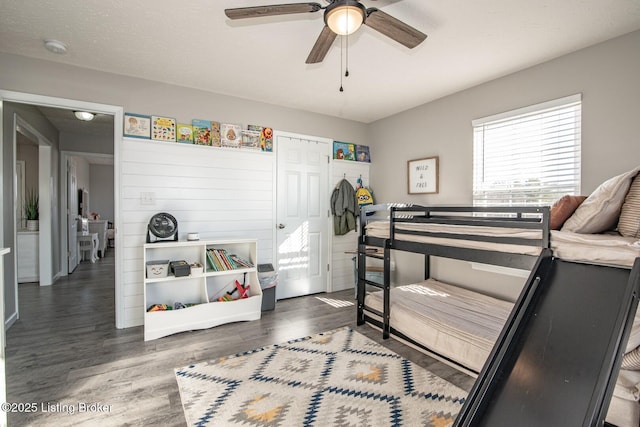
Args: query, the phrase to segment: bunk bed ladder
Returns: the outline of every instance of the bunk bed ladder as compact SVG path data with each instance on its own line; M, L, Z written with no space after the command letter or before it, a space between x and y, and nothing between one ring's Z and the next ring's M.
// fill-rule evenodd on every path
M365 322L365 306L364 302L366 293L366 286L372 286L383 290L383 312L367 307L366 309L382 319L381 325L383 332L383 338L386 339L390 337L390 290L391 276L390 278L391 266L390 255L391 251L388 239L384 245L384 251L382 256L378 253L370 253L367 249L367 245L361 243L358 247L358 266L357 270L358 274L357 287L357 325L363 325ZM381 259L383 262L383 282L380 283L366 279L367 263L367 258Z

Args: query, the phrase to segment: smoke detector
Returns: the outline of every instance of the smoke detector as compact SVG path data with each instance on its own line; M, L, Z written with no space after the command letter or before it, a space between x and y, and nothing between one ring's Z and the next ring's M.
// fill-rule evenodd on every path
M65 54L67 51L67 45L64 43L58 40L52 39L45 39L44 41L44 45L47 50L53 53L58 54Z

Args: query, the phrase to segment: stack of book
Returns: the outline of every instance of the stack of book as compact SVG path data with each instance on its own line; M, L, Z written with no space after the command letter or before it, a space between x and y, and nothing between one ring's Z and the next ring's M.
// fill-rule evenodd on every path
M219 249L211 248L206 251L207 260L210 271L221 271L237 269L250 268L254 266L251 262L244 259L234 254L230 254L224 249Z

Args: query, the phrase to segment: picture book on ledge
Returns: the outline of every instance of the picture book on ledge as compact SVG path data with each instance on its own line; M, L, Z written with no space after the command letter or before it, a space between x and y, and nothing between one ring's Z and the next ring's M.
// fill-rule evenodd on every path
M257 125L248 125L248 131L256 131L260 133L260 138L259 147L261 151L269 152L273 152L273 129L269 127L264 127Z
M161 141L176 142L176 120L172 118L156 116L152 116L152 139L155 140Z
M221 124L221 143L222 147L241 148L241 126L234 124Z
M193 119L192 122L194 143L197 145L204 145L208 146L212 145L211 142L211 121L198 119Z
M371 161L369 149L369 147L365 145L356 145L356 160L359 162L365 162L370 163Z
M333 144L333 159L353 161L356 161L355 146L353 143L348 143L344 142L334 141Z
M151 116L132 113L125 113L124 118L124 125L123 136L128 137L146 139L151 139Z
M193 144L193 129L192 125L180 123L177 126L177 143L184 143Z

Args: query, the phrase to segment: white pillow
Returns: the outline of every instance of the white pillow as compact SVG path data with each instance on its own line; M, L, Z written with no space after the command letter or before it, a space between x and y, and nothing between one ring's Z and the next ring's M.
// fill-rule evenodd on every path
M612 229L617 223L621 208L633 179L640 171L640 166L639 166L630 171L612 178L603 183L585 200L565 223L561 230L571 232L588 234L599 233Z

